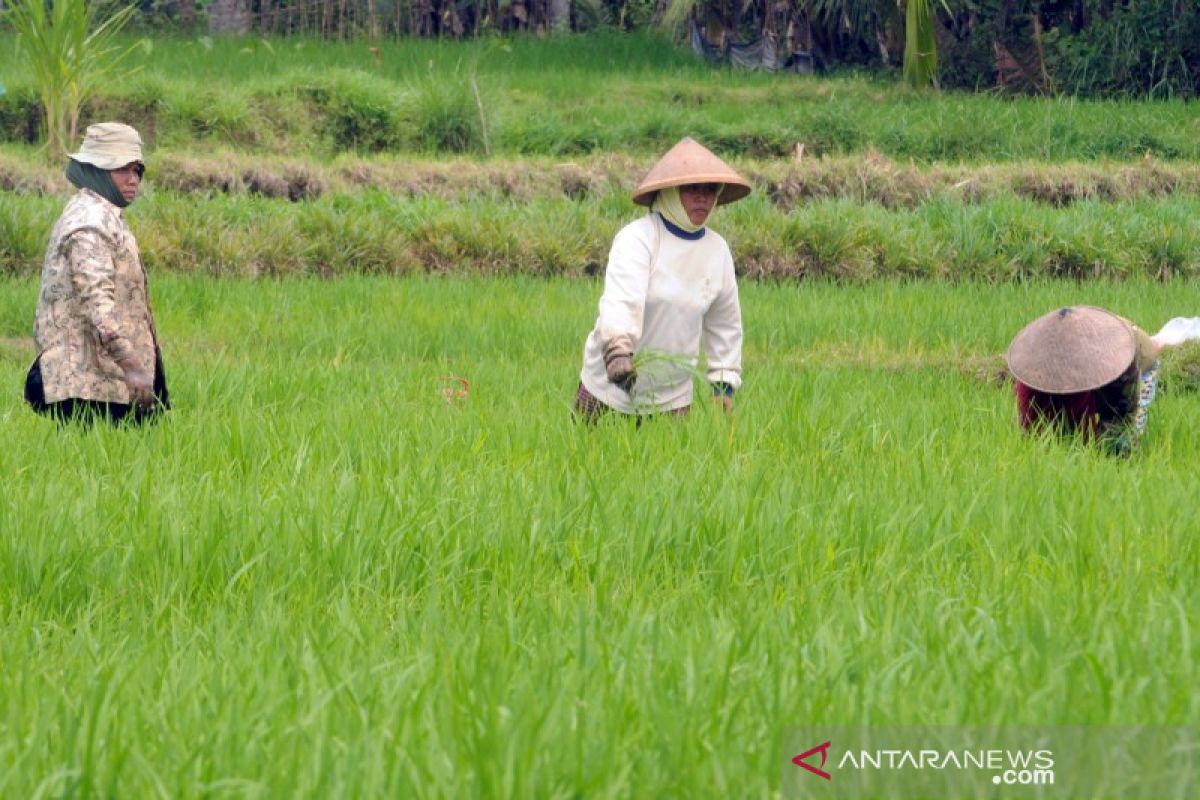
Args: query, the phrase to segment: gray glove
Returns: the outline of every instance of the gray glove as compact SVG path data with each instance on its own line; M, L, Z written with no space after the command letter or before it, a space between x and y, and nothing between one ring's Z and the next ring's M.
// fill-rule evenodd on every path
M140 408L149 409L154 405L155 399L153 393L153 376L142 368L132 356L118 362L124 373L124 377L130 394L131 404Z
M604 357L607 379L627 393L632 391L637 376L636 371L632 363L632 350L628 337L621 336L611 341L605 346Z

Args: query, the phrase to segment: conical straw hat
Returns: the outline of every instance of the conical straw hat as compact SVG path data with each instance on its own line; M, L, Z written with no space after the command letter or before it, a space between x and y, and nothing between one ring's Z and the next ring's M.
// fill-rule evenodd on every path
M751 190L751 184L710 151L689 137L683 139L668 151L651 169L639 184L632 197L633 201L639 205L650 206L657 191L666 188L691 184L716 183L725 184L718 199L718 205L730 204L747 196Z
M1063 308L1049 313L1032 322L1020 331L1011 343L1006 356L1009 369L1015 378L1032 389L1053 394L1068 394L1096 389L1109 383L1122 375L1135 360L1136 340L1129 324L1117 315L1100 308L1085 306Z

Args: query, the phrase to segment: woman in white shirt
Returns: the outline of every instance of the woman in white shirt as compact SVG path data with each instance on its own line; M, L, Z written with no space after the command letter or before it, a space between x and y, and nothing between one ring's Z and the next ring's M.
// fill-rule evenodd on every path
M702 342L706 360L706 376L715 397L726 409L732 409L732 396L741 384L742 323L732 256L725 240L705 225L713 208L740 200L750 193L750 184L714 154L688 137L677 144L652 168L634 192L633 202L651 208L648 214L624 227L615 237L609 257L597 323L586 341L575 410L588 421L609 411L638 416L658 412L686 414L692 403L693 381Z

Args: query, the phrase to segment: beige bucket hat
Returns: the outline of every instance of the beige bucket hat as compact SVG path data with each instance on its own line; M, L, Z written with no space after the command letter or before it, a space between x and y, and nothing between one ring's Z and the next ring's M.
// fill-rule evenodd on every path
M83 143L78 153L71 154L70 158L82 163L87 163L106 170L118 169L134 162L141 162L143 158L141 137L135 129L122 123L112 122L105 122L91 125L87 127Z
M651 169L638 186L632 196L633 202L643 206L650 206L656 193L661 189L691 184L720 183L725 185L718 199L718 205L725 205L746 197L751 192L751 184L705 147L689 137L683 139L668 151Z
M1007 352L1006 359L1010 371L1017 380L1035 390L1055 394L1068 394L1096 389L1109 383L1122 375L1134 361L1137 347L1135 335L1128 321L1104 309L1087 306L1074 306L1053 311L1031 322L1016 335Z

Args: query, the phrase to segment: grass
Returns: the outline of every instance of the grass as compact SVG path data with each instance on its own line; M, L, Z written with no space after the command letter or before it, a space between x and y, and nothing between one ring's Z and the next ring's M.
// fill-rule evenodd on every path
M622 153L584 156L567 161L540 156L494 158L372 155L348 155L324 162L301 157L267 156L226 149L212 153L156 151L150 160L149 187L188 195L251 194L300 201L328 195L357 194L374 189L404 195L457 200L487 198L524 202L536 199L577 199L630 192L656 158ZM791 159L730 159L735 167L780 208L791 211L806 201L837 198L907 209L946 195L970 203L1009 194L1058 207L1089 199L1110 202L1174 196L1200 196L1200 166L1185 162L1164 162L1153 158L1119 163L1025 161L993 164L901 164L873 150L855 156ZM37 161L35 149L27 145L0 146L0 189L42 194L64 193L67 189L61 164L49 165ZM459 130L465 136L482 135L481 128Z
M718 215L713 225L733 242L742 272L751 277L863 279L901 277L1001 280L1034 277L1163 278L1193 275L1200 260L1194 220L1200 184L1197 117L1185 102L1128 103L911 92L882 77L766 76L711 69L677 50L637 35L477 41L384 43L378 60L362 45L289 40L157 40L135 77L99 99L93 113L129 119L152 141L149 193L130 214L153 269L243 275L451 272L590 275L602 269L611 235L632 215L625 195L657 154L683 134L696 135L752 177L758 190L753 199ZM37 167L35 146L23 143L32 129L20 65L0 47L0 70L11 90L0 102L0 189L0 246L0 270L14 275L35 272L64 187L58 168Z
M577 276L602 273L613 234L639 213L623 194L606 189L578 200L537 196L518 203L493 187L493 194L449 199L430 193L405 198L376 190L326 195L310 202L293 203L245 193L211 196L151 192L127 212L145 260L154 271L252 276L441 273L495 275ZM907 209L831 198L783 208L761 192L714 215L712 226L730 241L739 271L754 279L834 278L850 282L894 277L990 281L1050 277L1077 279L1180 278L1194 275L1200 264L1200 232L1192 222L1200 212L1200 201L1193 197L1146 198L1124 202L1085 200L1058 207L1003 193L974 203L944 192ZM39 271L49 230L65 202L61 195L0 194L0 270L25 276ZM466 181L461 193L472 194Z
M810 155L847 155L874 149L892 158L926 163L1137 159L1149 152L1162 159L1195 159L1200 153L1197 117L1186 102L1085 101L1066 98L1004 98L983 94L913 92L887 77L842 76L829 80L793 75L765 76L712 68L653 37L614 34L560 39L489 39L467 44L428 42L381 43L378 63L366 43L341 44L296 40L156 40L150 54L136 56L142 72L102 94L90 108L91 118L119 116L143 130L155 146L202 152L229 145L255 152L301 154L324 160L343 152L484 152L479 107L484 107L490 150L496 154L570 157L610 151L657 153L690 133L726 155L763 158L790 157L799 142ZM10 91L0 102L0 140L25 141L30 132L33 99L24 67L0 45L0 74ZM478 103L469 85L477 76Z
M746 382L732 423L702 405L685 423L581 428L568 420L581 342L593 319L598 284L572 281L347 278L341 281L246 281L154 276L154 298L177 410L148 431L57 431L8 393L0 408L6 489L0 502L0 794L141 796L768 796L779 788L781 731L797 724L1187 724L1198 715L1195 581L1199 555L1187 518L1198 436L1193 394L1168 392L1154 405L1146 449L1128 462L1018 435L1009 392L960 372L958 363L999 352L1025 320L1063 302L1103 303L1150 327L1200 304L1193 284L809 285L742 287L748 334ZM0 283L0 383L15 387L31 354L23 345L37 289L29 278ZM452 374L470 380L467 398L448 401L441 391Z
M780 739L791 726L833 724L1186 725L1200 716L1195 581L1200 559L1189 520L1197 450L1196 351L1171 356L1143 450L1128 461L1017 433L1011 391L996 382L998 355L1028 319L1068 302L1106 305L1149 328L1199 309L1195 115L1185 103L1121 104L909 93L885 79L768 77L709 70L677 51L633 38L383 44L378 65L364 47L295 41L157 40L140 76L101 98L93 112L133 120L154 144L148 194L128 212L148 266L176 411L148 430L59 430L23 407L16 390L34 354L28 339L46 236L65 199L58 172L34 166L20 68L0 38L1 137L0 262L0 472L0 797L775 796L781 789ZM568 419L583 338L594 321L599 282L561 279L600 272L612 234L635 214L624 193L652 156L684 132L698 134L755 178L756 195L714 217L744 275L747 379L732 420L702 402L685 423L580 427ZM806 142L806 161L790 164L795 142ZM485 129L495 158L479 158Z

